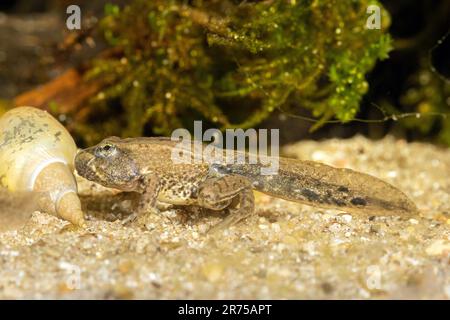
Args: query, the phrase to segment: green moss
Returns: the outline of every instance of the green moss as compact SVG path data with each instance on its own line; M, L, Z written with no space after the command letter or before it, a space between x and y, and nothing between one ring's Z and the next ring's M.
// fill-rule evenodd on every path
M365 76L373 67L377 60L386 58L392 43L385 30L369 30L365 28L367 17L366 6L379 2L364 0L327 0L221 1L187 1L135 0L123 8L111 5L106 6L105 15L100 24L104 37L117 52L113 57L96 60L85 79L98 79L105 84L104 90L89 102L107 119L101 124L110 130L107 134L134 136L143 134L146 128L156 134L168 134L177 127L190 127L194 119L202 119L219 128L255 126L277 109L295 111L301 108L310 109L314 117L322 119L315 127L334 117L344 122L354 118L359 109L359 104L368 87Z
M435 141L446 145L450 145L450 119L449 115L450 87L450 82L442 79L435 73L430 70L428 59L423 57L416 72L412 73L406 83L406 89L400 98L400 102L403 107L411 112L416 114L416 117L409 117L401 120L401 126L412 130L424 136L428 135L433 137Z

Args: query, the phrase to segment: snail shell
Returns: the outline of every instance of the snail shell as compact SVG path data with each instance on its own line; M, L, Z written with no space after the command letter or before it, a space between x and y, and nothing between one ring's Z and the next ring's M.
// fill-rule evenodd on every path
M76 144L70 134L58 121L45 111L31 107L19 107L6 112L0 119L0 186L4 187L13 192L30 191L38 194L38 203L40 210L56 215L77 225L84 225L84 218L77 192L77 185L73 173L74 165L73 161L77 150Z

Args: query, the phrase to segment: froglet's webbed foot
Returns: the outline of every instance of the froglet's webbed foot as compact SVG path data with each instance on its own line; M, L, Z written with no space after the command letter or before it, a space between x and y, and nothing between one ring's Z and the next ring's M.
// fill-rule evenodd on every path
M222 210L226 208L228 212L228 216L222 221L211 228L208 232L215 232L235 224L249 216L254 210L254 196L252 191L251 182L245 177L237 175L226 175L221 177L207 179L199 188L198 199L198 204L202 207L214 210Z
M124 219L121 221L122 225L127 225L139 220L137 219L144 216L144 213L136 211L133 212L133 213L129 215ZM151 214L158 214L160 213L159 209L155 207L151 207L145 212L145 216L147 214L153 215Z

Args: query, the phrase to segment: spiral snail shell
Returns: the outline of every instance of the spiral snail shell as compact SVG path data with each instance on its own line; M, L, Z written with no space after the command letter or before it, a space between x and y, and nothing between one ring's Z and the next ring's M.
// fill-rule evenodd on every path
M45 111L31 107L17 107L5 113L0 119L0 186L8 189L13 192L26 191L31 191L37 194L39 210L53 214L80 226L84 225L84 218L77 192L77 185L73 173L74 166L73 161L77 151L76 145L70 134L58 121Z

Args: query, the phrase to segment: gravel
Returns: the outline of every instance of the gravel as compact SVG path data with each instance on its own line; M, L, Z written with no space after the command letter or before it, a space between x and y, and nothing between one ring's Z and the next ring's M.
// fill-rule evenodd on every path
M222 218L219 213L213 214L196 209L167 208L124 227L121 221L131 210L130 200L119 201L115 191L102 188L79 178L80 192L88 221L88 229L80 229L46 213L35 212L22 228L0 232L0 298L113 299L352 299L410 299L415 298L450 299L450 150L423 143L409 143L389 137L375 142L358 136L347 140L305 141L284 147L284 155L313 160L341 167L347 167L377 176L400 188L416 202L421 213L413 216L360 216L339 211L314 208L256 193L257 214L238 225L215 235L205 235L206 230Z

